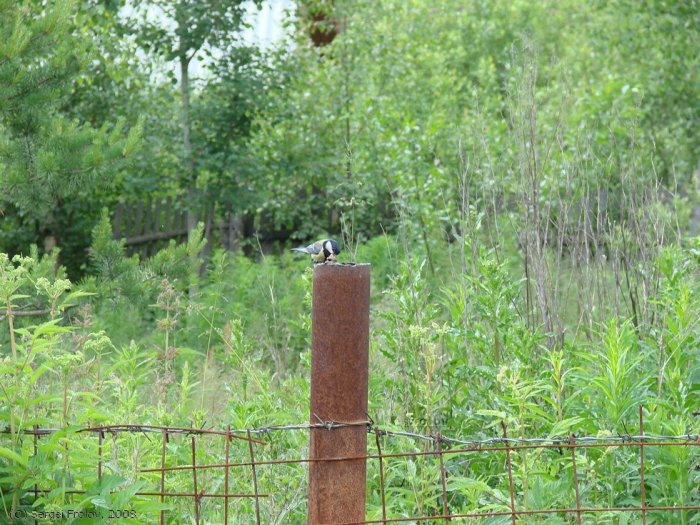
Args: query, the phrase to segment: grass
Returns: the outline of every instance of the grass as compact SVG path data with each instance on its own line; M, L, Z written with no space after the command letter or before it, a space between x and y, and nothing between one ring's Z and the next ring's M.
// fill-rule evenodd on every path
M257 261L218 252L192 293L189 276L168 266L176 248L159 258L160 274L147 264L133 265L108 281L93 277L78 285L72 295L60 276L46 276L47 260L3 261L2 300L17 312L44 300L56 319L8 316L6 307L2 348L15 347L2 361L2 424L11 430L3 445L1 495L7 513L34 501L26 491L35 482L57 490L39 498L39 509L89 508L119 501L151 517L162 508L152 499L133 496L133 491L157 489L159 477L136 475L140 466L160 464L160 441L141 435L120 435L103 442L103 482L95 481L96 438L74 433L73 427L113 423L246 428L308 421L310 270L305 261L269 255ZM640 404L644 404L647 434L699 433L696 411L700 404L698 262L694 248L662 247L652 265L658 275L644 307L644 323L635 320L624 301L628 288L600 297L586 288L593 278L609 291L616 281L614 262L585 266L548 254L566 286L559 287L563 338L549 338L537 314L529 310L518 257L503 259L486 247L473 252L456 242L446 246L432 273L417 255L401 256L394 238L385 235L359 246L357 258L373 264L370 415L380 426L423 433L439 432L456 437L482 439L498 435L503 420L513 437L634 434ZM638 459L636 451L585 449L577 452L583 506L618 506L640 503ZM508 509L508 483L503 457L482 454L447 457L449 505L453 512ZM534 450L513 454L514 482L519 504L531 508L571 506L570 456ZM389 515L402 516L440 512L439 465L430 459L387 460L385 479ZM689 447L648 449L645 473L648 505L679 505L697 496L699 452ZM303 465L260 468L260 490L276 495L262 504L264 523L305 522L305 469ZM308 453L306 432L275 433L257 459L302 458ZM21 431L35 425L68 427L67 432L39 441L36 458L31 440L21 439ZM168 465L189 463L190 440L173 437L167 448ZM377 469L370 465L368 481L368 517L380 512ZM201 443L198 462L222 462L223 445ZM385 453L423 450L423 444L388 438L383 445ZM166 501L170 518L192 516L191 501ZM201 511L210 523L222 519L221 501L205 499ZM182 491L192 483L187 471L167 476L167 490ZM230 519L245 521L254 511L249 500L234 505ZM222 473L208 472L199 481L213 490L223 485ZM589 523L625 522L624 515L594 515ZM231 491L250 492L250 479L236 475ZM677 512L680 523L697 523L697 512ZM591 306L584 292L596 299L585 323L579 313ZM87 497L69 496L68 488L86 489ZM649 523L666 523L667 515L649 515ZM153 276L144 282L130 272ZM236 450L242 461L248 451Z

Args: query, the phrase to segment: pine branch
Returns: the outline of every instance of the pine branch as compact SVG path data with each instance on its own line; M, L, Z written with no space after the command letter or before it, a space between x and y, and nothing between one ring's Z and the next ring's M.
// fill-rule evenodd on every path
M57 71L52 71L51 74L47 75L42 78L37 82L30 85L21 86L25 89L20 89L13 94L4 98L0 100L11 101L16 99L21 98L33 92L39 91L35 88L40 88L52 80L57 80L61 78Z
M108 168L122 161L126 157L121 154L114 158L104 161L98 166L89 166L70 170L66 170L59 172L63 175L70 176L76 176L83 175L91 171L99 168L100 169Z
M42 31L35 34L29 39L25 48L29 48L30 45L38 41L43 38L50 36L50 33L47 31ZM0 61L0 68L11 62L11 60L9 57L4 60ZM53 42L49 41L45 47L49 47ZM32 51L35 51L39 50L43 47L39 47L36 49Z

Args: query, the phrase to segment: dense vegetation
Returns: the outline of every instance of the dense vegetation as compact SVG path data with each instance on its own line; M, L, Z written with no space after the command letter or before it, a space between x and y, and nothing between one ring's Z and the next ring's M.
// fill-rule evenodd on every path
M698 94L699 5L694 1L533 2L496 0L303 2L287 45L268 51L241 45L242 6L215 11L219 2L137 1L129 12L120 1L50 2L0 0L0 336L0 427L9 431L0 442L0 523L35 501L28 491L36 484L51 491L37 498L41 510L133 507L144 523L156 519L159 503L132 493L156 487L160 479L135 475L140 467L160 462L160 443L137 433L105 444L105 477L95 480L96 440L74 432L81 427L111 423L247 428L308 421L311 269L286 251L291 243L332 235L343 240L342 260L372 263L370 415L379 426L479 439L496 435L503 420L514 437L629 434L638 427L639 406L643 404L647 434L676 435L700 432L700 289ZM112 236L109 212L117 202L145 197L175 196L188 210L206 205L240 224L240 251L204 250L203 229L190 218L190 239L143 261ZM638 451L578 451L582 498L585 507L640 504ZM503 456L453 457L447 464L451 510L509 509ZM530 509L571 507L570 457L533 450L514 454L514 481L520 504ZM691 447L646 449L646 502L651 505L699 504L700 454ZM391 463L385 474L390 515L440 513L439 465L427 458ZM302 466L262 469L263 523L305 522L305 476ZM271 458L306 456L307 434L277 434L261 455ZM380 518L377 464L369 464L368 518ZM337 35L328 46L312 46L308 24L315 16ZM648 515L648 523L699 523L698 511ZM39 441L37 455L22 431L36 426L66 429ZM191 502L168 501L171 522L193 521ZM170 462L188 464L188 441L173 439ZM635 517L602 513L586 516L587 523L629 523ZM254 511L250 500L232 506L234 524L248 522ZM211 524L221 522L221 501L205 500L202 513ZM189 472L168 477L168 490L189 490ZM421 442L388 440L385 451L421 449ZM188 78L192 57L207 57L201 78ZM220 463L222 450L211 448L200 460ZM250 492L250 479L237 477L235 491ZM203 479L208 486L221 486L219 472ZM546 523L573 523L573 517L550 517ZM69 489L86 489L86 496L70 496ZM157 5L163 18L148 18Z

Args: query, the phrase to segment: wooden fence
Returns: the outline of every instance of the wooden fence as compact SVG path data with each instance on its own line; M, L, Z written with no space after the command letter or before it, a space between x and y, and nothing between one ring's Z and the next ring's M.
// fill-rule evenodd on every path
M171 198L165 199L148 199L117 204L112 213L112 226L115 239L124 239L127 253L132 254L139 253L142 259L153 255L166 246L170 240L185 242L188 234L187 223L188 208L184 202ZM207 242L202 254L205 258L215 246L234 252L241 248L254 254L259 250L266 252L273 250L276 243L289 241L293 229L278 226L263 216L254 216L211 206L195 213L197 222L204 222L204 236ZM243 243L243 239L255 239L252 243Z
M125 203L119 203L114 210L113 219L113 230L115 239L124 239L128 253L139 253L143 258L154 254L172 239L184 241L187 237L186 210L182 209L171 197L165 200L150 200Z
M115 239L124 239L127 253L132 254L138 253L143 258L151 256L164 247L172 240L179 242L185 242L188 236L187 219L188 210L184 204L172 198L121 202L114 208L112 226ZM223 213L223 218L217 222L215 218L214 209L210 208L196 212L196 221L205 223L204 235L207 241L205 252L209 252L213 246L220 246L233 252L238 246L240 238L243 233L243 225L241 219L233 213Z

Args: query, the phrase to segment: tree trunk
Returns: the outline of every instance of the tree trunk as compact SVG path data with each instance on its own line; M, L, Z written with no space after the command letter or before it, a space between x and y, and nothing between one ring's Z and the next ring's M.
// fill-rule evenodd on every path
M195 170L192 145L190 135L191 131L190 116L190 92L189 69L190 58L181 55L180 60L180 67L181 79L180 83L181 93L181 117L183 148L183 155L185 167L186 179L186 183L188 188L186 228L189 236L190 232L196 227L198 221L197 204L197 196Z
M227 250L234 253L239 250L244 231L244 222L241 215L230 211L227 215L226 241L225 243Z

